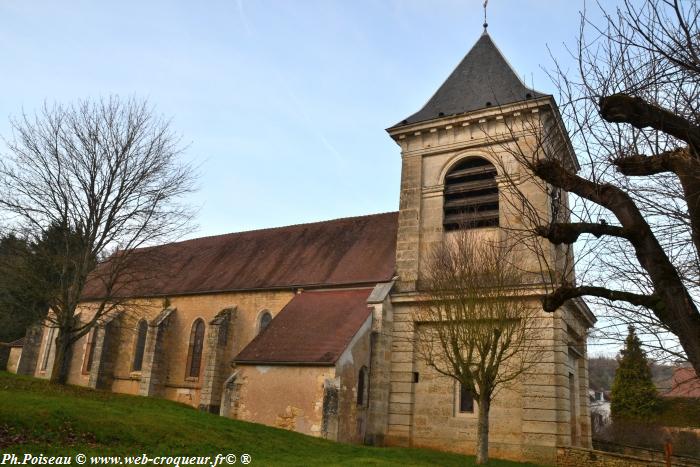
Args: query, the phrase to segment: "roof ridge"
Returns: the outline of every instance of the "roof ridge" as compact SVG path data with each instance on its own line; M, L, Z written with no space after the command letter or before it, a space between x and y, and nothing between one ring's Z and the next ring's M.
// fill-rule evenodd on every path
M330 223L374 217L392 214L398 214L398 211L388 211L384 212L355 216L351 216L324 220L320 221L304 222L299 223L273 227L269 227L218 234L209 235L155 245L137 248L136 250L145 250L153 248L158 248L169 245L178 245L205 239L220 238L242 234L277 230L321 224L328 224Z

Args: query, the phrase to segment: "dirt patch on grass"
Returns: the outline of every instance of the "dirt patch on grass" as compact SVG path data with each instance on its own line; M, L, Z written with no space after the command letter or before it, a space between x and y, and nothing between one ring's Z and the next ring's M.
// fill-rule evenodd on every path
M57 431L44 431L37 433L30 430L6 425L0 425L0 449L27 444L39 444L56 443L61 445L70 447L75 446L88 446L97 447L99 444L92 433L76 431L68 421L60 426Z

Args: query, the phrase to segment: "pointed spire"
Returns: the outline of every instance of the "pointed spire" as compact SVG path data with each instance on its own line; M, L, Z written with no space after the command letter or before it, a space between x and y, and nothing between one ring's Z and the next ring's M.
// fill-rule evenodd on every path
M473 111L489 107L508 104L544 96L545 95L529 88L523 83L496 46L485 28L483 33L472 48L422 109L404 120L400 124L414 123Z

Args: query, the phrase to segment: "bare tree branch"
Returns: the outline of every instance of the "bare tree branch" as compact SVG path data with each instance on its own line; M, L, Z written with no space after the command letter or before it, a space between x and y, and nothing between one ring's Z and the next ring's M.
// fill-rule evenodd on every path
M10 154L0 162L0 210L15 219L16 228L28 231L37 239L51 235L51 242L45 260L54 265L59 273L56 279L57 289L49 305L52 311L46 319L58 329L56 356L52 380L64 382L71 345L105 318L132 305L124 292L147 262L134 260L135 256L143 256L139 247L172 241L187 231L193 212L180 201L194 189L194 168L180 160L182 149L168 122L156 116L147 103L111 97L97 101L82 101L70 106L45 105L40 113L12 120L14 139L7 142ZM94 301L91 315L77 316L78 305L88 296ZM144 273L157 273L153 268L159 261L153 261Z

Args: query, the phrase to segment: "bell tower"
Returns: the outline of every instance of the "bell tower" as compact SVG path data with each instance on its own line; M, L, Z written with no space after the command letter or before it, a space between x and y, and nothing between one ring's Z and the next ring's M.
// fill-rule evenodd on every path
M393 312L390 352L390 378L386 424L385 444L418 446L472 453L476 419L455 409L454 381L432 374L415 354L414 341L415 317L424 297L421 277L433 246L458 229L476 229L480 234L505 237L525 226L543 225L567 215L567 197L535 177L523 162L540 157L555 157L576 170L579 166L552 96L531 89L522 82L485 30L478 40L422 109L386 130L401 148L402 168L396 255L396 270L398 278L390 295ZM492 409L492 441L503 457L555 463L557 446L591 446L587 390L586 333L596 320L582 300L569 302L553 313L545 313L540 305L548 283L541 274L523 286L521 297L538 310L544 323L543 357L513 389L496 398ZM526 271L544 270L554 278L573 280L573 269L566 273L567 253L542 239L540 254L526 248L522 263Z
M529 88L521 81L494 43L486 30L437 91L420 110L386 130L401 148L402 168L396 264L398 277L397 290L404 292L416 291L419 287L421 264L431 244L441 240L444 233L464 224L472 228L491 229L511 225L520 218L504 191L506 176L513 178L520 169L516 160L508 156L508 150L523 151L527 128L541 134L543 123L555 126L555 105L552 97ZM548 193L529 186L534 201L545 211L549 210ZM568 139L562 136L559 141L568 149Z

